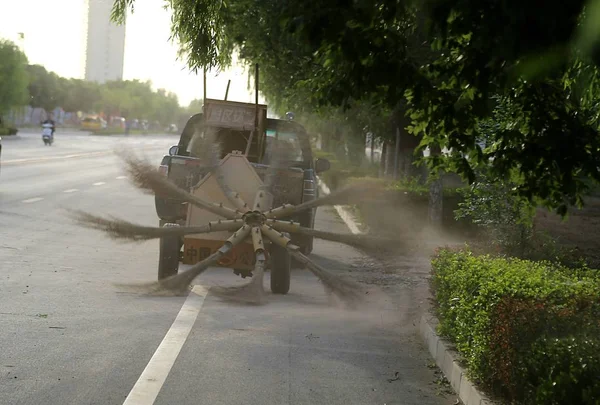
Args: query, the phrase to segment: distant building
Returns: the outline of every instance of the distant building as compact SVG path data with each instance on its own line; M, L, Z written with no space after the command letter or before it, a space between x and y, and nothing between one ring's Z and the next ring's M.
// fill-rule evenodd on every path
M114 80L122 80L123 76L124 53L125 41L125 24L121 25L116 25L110 21L110 17L113 1L103 0L85 0L87 8L86 18L87 26L85 73L85 80L103 83Z

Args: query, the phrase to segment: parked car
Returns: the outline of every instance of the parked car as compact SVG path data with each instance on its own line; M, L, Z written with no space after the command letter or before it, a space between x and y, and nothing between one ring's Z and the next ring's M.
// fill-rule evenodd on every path
M125 129L126 125L125 124L125 118L116 116L112 116L111 118L110 116L110 127L113 128Z
M87 130L91 131L103 129L107 128L107 122L102 118L98 116L88 116L84 118L83 118L81 122L81 130Z

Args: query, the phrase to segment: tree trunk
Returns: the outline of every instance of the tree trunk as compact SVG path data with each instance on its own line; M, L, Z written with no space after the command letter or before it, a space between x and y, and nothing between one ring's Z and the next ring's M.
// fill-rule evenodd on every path
M337 159L344 161L346 160L345 142L342 143L343 137L339 128L335 125L333 132L332 131L333 136L330 143L330 151L336 154ZM341 144L344 147L340 147Z
M400 129L399 127L396 127L396 136L395 140L394 157L394 167L393 176L394 180L398 180L399 176L400 153L400 144L401 140Z
M371 146L370 155L370 160L373 165L374 162L374 155L375 141L375 137L373 133L371 133L370 142L370 148Z
M387 159L387 142L384 141L382 147L382 151L380 160L379 165L379 176L380 178L385 177L386 172L386 168L385 166Z
M413 165L414 159L414 150L410 149L403 149L400 151L399 162L399 174L400 178L410 178L416 176L415 170L415 166Z
M365 136L359 136L355 134L351 133L346 133L346 143L348 151L347 156L349 163L359 167L363 162L365 158L365 149L366 141Z
M441 228L443 219L443 185L440 171L438 174L437 178L431 182L430 186L429 201L429 221L431 225L437 228ZM431 148L431 156L439 156L441 152L440 148L436 146Z
M394 165L394 147L395 145L391 143L386 143L387 147L386 150L385 175L388 179L389 178L393 176L394 169L393 171Z

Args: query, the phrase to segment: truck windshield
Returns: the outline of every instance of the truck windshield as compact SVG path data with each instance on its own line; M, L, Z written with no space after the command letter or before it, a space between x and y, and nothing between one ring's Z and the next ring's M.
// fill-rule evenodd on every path
M284 160L289 161L300 162L304 161L303 151L299 137L296 133L288 131L278 131L271 129L266 129L266 144L265 159L267 164L272 161L273 158L276 153L284 154Z

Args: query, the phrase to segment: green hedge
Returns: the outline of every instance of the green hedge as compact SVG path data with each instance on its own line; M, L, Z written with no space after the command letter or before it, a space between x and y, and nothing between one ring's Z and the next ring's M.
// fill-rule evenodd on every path
M421 201L429 198L429 186L421 183L415 178L399 180L394 180L378 178L379 169L378 164L366 164L362 166L357 166L344 163L338 160L335 154L318 150L313 152L315 158L325 158L329 160L331 164L331 168L326 172L320 174L319 177L327 184L330 189L334 190L356 181L363 181L367 179L371 179L376 182L380 182L389 191L403 194L407 193ZM451 197L458 196L458 187L444 187L443 191L444 196Z
M4 136L15 135L18 133L18 129L13 127L0 127L0 136Z
M454 343L466 363L470 377L491 391L515 403L526 404L600 404L600 271L585 268L570 269L545 262L537 262L488 256L477 256L468 250L440 249L433 258L431 285L435 300L437 314L440 320L439 332Z
M359 203L353 207L365 226L375 232L398 236L402 234L406 237L410 237L424 229L428 222L429 186L422 184L415 178L396 181L377 177L378 173L377 165L358 167L345 164L337 160L335 154L316 150L313 155L317 158L327 158L331 163L330 170L319 175L332 191L356 181L362 182L369 180L381 184L387 191L384 198L378 201L371 201L364 203ZM476 231L474 226L466 221L456 221L454 212L463 198L458 192L459 188L455 187L444 187L443 191L444 197L442 220L445 231L462 235L466 232L470 235Z
M376 177L378 173L378 166L371 164L360 166L351 165L339 160L334 153L325 152L317 149L313 151L314 158L323 158L328 159L331 164L331 169L318 175L328 186L332 191L347 184L349 179L359 177Z

